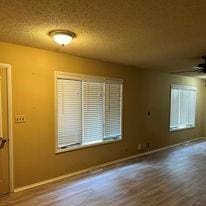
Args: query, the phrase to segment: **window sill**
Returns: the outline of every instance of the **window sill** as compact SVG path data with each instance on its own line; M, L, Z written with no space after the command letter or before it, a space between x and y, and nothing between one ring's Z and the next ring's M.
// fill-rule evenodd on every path
M175 128L171 129L170 127L170 132L172 132L184 130L191 129L195 128L195 126L191 126L187 127Z
M120 137L117 139L106 140L99 142L94 142L89 144L81 145L72 146L64 149L56 149L56 152L54 153L58 154L67 152L71 151L78 150L86 148L93 147L101 145L113 143L122 141L122 137Z

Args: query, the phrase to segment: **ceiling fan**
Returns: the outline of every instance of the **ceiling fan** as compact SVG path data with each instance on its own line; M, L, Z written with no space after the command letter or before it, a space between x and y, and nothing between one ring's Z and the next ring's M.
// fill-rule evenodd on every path
M193 67L194 70L181 71L177 72L172 72L173 74L186 73L195 73L193 72L200 73L206 73L206 56L202 56L202 58L204 61L204 63L201 63L196 66Z

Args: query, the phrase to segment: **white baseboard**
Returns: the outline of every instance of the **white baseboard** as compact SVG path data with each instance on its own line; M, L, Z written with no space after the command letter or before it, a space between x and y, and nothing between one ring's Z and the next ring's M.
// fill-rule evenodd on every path
M32 184L21 187L16 188L15 187L14 192L18 192L26 190L39 186L57 181L74 176L89 172L97 170L99 170L104 167L112 165L123 162L129 160L139 157L147 155L158 152L164 150L174 147L182 145L190 142L197 141L203 139L205 139L205 137L201 137L199 138L191 139L191 140L175 144L157 149L143 153L142 153L124 158L113 161L112 161L95 166L85 169L71 173L53 178L46 180L42 181Z

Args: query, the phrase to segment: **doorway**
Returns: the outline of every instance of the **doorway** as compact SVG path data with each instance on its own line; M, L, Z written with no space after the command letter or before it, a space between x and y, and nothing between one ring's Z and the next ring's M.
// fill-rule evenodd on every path
M8 193L13 190L13 170L12 139L12 126L11 95L11 69L10 65L2 64L0 62L0 195L3 195Z

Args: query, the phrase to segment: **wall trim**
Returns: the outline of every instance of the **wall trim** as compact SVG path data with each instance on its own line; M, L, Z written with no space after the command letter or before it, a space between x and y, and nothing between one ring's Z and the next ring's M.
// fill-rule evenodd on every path
M105 167L108 166L123 162L129 160L139 157L144 156L155 153L160 151L165 150L182 145L192 142L199 141L197 140L205 139L206 137L201 137L197 138L186 141L171 145L159 148L160 149L157 149L142 153L123 158L105 163L101 164L91 167L81 170L63 175L53 178L42 181L32 184L21 187L15 188L14 190L15 194L17 192L19 192L43 185L61 180L74 176L79 175L85 173L92 172L98 170L100 170Z

